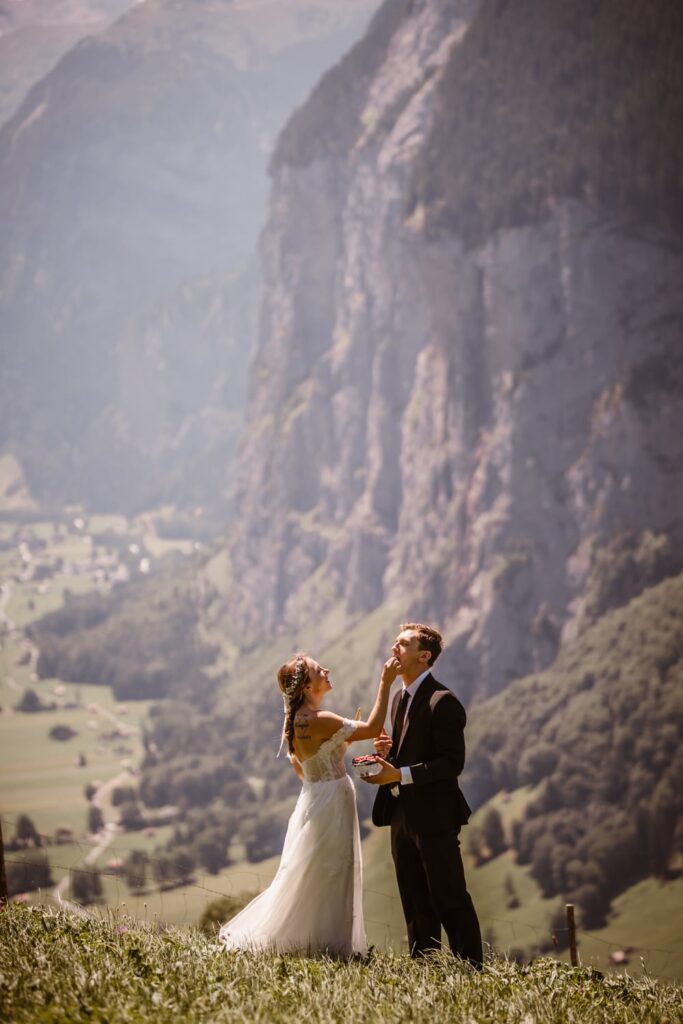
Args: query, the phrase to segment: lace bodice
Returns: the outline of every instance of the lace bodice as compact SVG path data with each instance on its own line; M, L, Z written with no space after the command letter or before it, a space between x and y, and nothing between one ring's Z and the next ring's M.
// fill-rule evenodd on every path
M306 782L318 782L335 780L345 776L344 759L348 739L358 727L359 723L349 719L343 719L343 723L337 731L328 739L323 742L315 754L301 762L302 768Z

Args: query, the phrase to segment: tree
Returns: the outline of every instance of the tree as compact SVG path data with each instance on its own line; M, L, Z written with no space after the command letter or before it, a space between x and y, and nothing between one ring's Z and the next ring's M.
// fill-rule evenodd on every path
M131 787L118 786L113 789L111 800L113 806L117 806L130 801L135 801L137 796L135 788Z
M490 857L493 858L504 852L507 847L500 813L494 808L490 808L484 818L482 825L482 831L484 840L489 850Z
M22 813L17 820L15 828L15 837L23 845L30 842L37 846L41 845L40 839L35 826L31 818Z
M519 779L522 785L535 785L545 779L554 772L558 759L558 753L549 743L537 742L526 749L519 760Z
M131 853L125 865L125 874L127 885L131 891L138 890L143 890L146 886L148 861L147 856L143 851L136 850Z
M506 907L509 909L515 909L520 906L520 903L511 874L507 874L504 883L504 890L506 894Z
M213 831L203 832L195 847L199 862L210 874L216 874L228 864L227 846L224 838L220 833ZM249 855L249 848L247 848L249 859L253 859Z
M195 865L195 861L192 855L186 850L181 849L173 853L172 857L177 878L182 882L186 882L190 879Z
M59 741L67 741L79 734L73 729L67 724L57 724L50 729L49 734L49 738Z
M240 830L240 835L246 846L247 858L253 862L265 859L280 852L287 825L287 817L286 808L283 805L260 811L257 816L245 822Z
M47 855L44 850L37 850L23 855L22 860L8 863L6 868L8 892L10 896L37 889L50 887L54 884L51 874L51 870Z
M541 887L544 897L554 895L553 860L553 853L554 845L550 836L542 835L535 842L532 855L532 872Z
M172 861L170 857L163 855L155 858L152 863L154 877L160 888L165 888L172 886L174 882L174 870Z
M483 847L482 836L479 830L475 828L471 828L468 832L468 851L474 862L477 867L486 863L486 857L483 851Z
M683 856L683 816L679 816L675 828L673 840L673 847L674 851L679 857Z
M33 713L47 710L52 706L44 703L36 692L32 689L26 689L20 700L15 706L15 710L24 713Z
M235 896L224 896L217 899L208 904L200 917L199 924L200 930L211 936L215 936L220 926L230 920L249 903L255 894L242 893Z
M101 809L96 805L92 804L88 810L88 831L91 833L99 832L104 826L104 819Z
M134 800L129 800L121 805L119 813L119 824L127 831L136 831L145 827L146 821L143 815L139 804Z
M610 902L609 897L606 892L591 884L585 884L571 894L571 901L577 904L580 910L580 923L586 928L602 928L606 923L606 917Z
M668 780L661 780L654 792L649 814L648 849L651 873L665 878L674 849L674 838L678 814L678 802L677 795Z
M70 886L72 898L76 901L84 905L90 904L99 900L102 894L102 885L99 871L95 869L80 869L76 868L71 870L70 877Z

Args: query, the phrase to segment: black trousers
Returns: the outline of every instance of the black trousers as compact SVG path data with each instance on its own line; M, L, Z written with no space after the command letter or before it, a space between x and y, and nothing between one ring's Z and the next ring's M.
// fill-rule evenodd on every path
M452 953L480 968L483 960L482 942L478 918L471 898L467 890L458 836L460 829L455 827L437 834L424 835L411 829L405 817L400 800L396 797L391 820L391 845L400 895L407 927L410 955L415 957L441 947L441 926L445 930Z

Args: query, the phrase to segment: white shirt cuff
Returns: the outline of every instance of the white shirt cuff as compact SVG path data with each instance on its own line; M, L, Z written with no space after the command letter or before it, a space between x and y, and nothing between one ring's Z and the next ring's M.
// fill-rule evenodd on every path
M401 785L408 785L413 783L413 779L411 769L409 766L403 766L400 768L401 776Z

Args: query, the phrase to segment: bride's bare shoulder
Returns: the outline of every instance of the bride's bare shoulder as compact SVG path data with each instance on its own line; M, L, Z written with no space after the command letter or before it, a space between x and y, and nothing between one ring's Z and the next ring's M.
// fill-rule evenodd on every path
M333 712L320 710L316 711L301 709L296 715L294 723L296 733L303 738L303 732L309 736L324 739L333 735L343 724L343 718Z
M342 717L330 711L320 711L318 720L321 734L327 738L335 733L342 726L344 721Z

